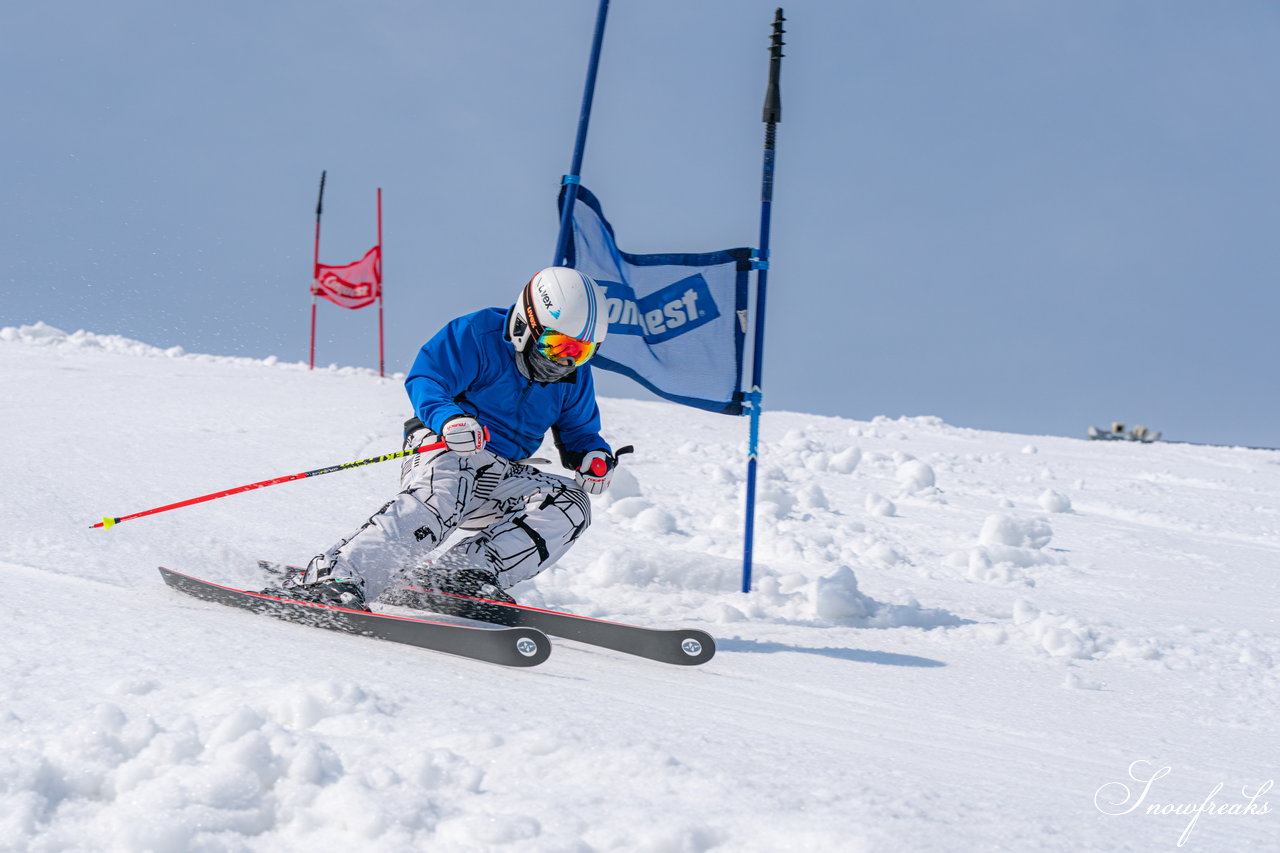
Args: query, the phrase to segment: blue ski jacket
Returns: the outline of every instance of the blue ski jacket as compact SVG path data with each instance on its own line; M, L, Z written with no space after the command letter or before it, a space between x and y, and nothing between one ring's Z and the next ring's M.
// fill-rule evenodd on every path
M488 449L502 457L517 460L531 456L538 449L548 429L555 427L562 450L577 455L596 449L612 452L608 443L599 435L600 421L590 366L579 367L565 380L548 384L525 378L517 365L515 346L505 338L507 309L487 308L451 321L422 347L404 383L416 415L437 434L449 419L464 414L472 415L491 432Z

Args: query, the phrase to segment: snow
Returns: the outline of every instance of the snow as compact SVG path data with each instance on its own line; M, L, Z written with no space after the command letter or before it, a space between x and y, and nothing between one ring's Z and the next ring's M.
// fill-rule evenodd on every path
M718 638L718 656L701 668L675 668L558 640L547 664L517 671L270 620L180 596L160 583L157 564L250 587L258 557L300 562L358 526L397 486L394 465L374 465L252 492L91 531L92 522L257 480L396 451L406 406L399 380L356 369L203 355L40 325L0 329L5 644L0 671L0 850L247 851L311 850L740 851L1169 850L1275 850L1280 827L1269 782L1276 777L1279 643L1280 453L1254 450L1020 436L958 428L935 418L848 420L770 411L763 419L754 591L739 593L746 423L654 402L601 400L609 438L637 446L595 508L595 524L559 567L513 591L525 603L648 625L702 627Z
M1046 513L1057 513L1070 512L1071 508L1071 503L1069 497L1062 493L1051 489L1043 492L1036 501Z

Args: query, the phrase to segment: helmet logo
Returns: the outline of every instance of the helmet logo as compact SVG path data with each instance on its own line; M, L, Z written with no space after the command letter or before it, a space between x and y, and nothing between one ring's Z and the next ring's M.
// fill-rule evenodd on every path
M559 319L561 313L560 309L553 307L554 303L548 292L544 283L539 280L537 290L541 301L547 312L555 319Z
M545 288L540 284L538 291L542 303L549 314L555 319L559 319L561 312L559 309L553 307L553 302Z

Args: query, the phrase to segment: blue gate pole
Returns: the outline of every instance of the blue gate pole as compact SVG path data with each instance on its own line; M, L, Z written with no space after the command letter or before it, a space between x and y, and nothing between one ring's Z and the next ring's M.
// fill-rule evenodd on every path
M753 346L752 386L745 399L750 411L742 592L749 594L751 587L759 430L762 405L762 379L769 248L775 157L775 127L781 120L780 75L783 41L783 10L778 8L775 14L770 49L770 71L762 118L766 126L764 146L759 249L755 265L757 280L756 309Z
M580 182L580 173L584 152L594 94L598 66L609 4L609 0L599 0L598 9L592 46L582 102L571 168L569 173L563 177L564 196L557 244L552 265L564 265L572 227L572 216Z

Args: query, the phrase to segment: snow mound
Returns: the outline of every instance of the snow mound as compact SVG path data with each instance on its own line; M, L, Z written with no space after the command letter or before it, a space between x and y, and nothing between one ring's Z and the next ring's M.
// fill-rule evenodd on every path
M372 760L357 749L337 749L330 735L345 730L366 730L389 713L380 700L354 683L329 682L302 689L252 685L260 700L244 705L225 691L215 691L200 714L180 711L151 713L133 695L98 703L89 714L68 725L45 727L31 720L25 728L30 734L16 754L6 752L2 774L7 781L0 808L15 837L39 838L44 849L78 849L87 838L113 839L113 848L171 853L218 848L218 838L241 835L280 849L363 847L376 841L384 848L427 847L436 830L453 816L439 793L479 792L486 772L447 749L418 746ZM536 833L536 821L516 815L496 815L487 830L489 841L515 841Z
M1054 490L1046 490L1041 494L1037 500L1038 504L1047 512L1054 513L1066 513L1071 511L1072 507L1070 499L1065 495Z
M861 459L861 449L855 446L840 451L830 458L829 469L834 472L844 474L851 474L857 467Z
M276 367L294 371L311 371L305 362L283 363L274 355L259 359L234 356L220 356L188 353L180 346L160 348L118 335L105 335L79 330L71 334L42 322L29 325L0 327L0 341L23 345L77 351L99 352L140 357L174 359L211 364ZM346 376L377 376L378 372L370 368L342 367L331 365L315 369L320 372ZM393 374L392 379L403 379L404 374Z
M133 356L179 358L187 354L180 346L163 349L116 335L101 335L81 330L69 334L42 322L38 322L32 325L0 328L0 341L36 346L88 350L100 350Z
M884 628L905 627L930 628L963 624L963 620L941 610L923 608L914 600L906 604L889 604L875 601L860 591L855 573L847 566L841 566L835 572L821 576L805 587L804 591L816 617L822 620L845 623L867 628Z
M936 479L934 469L927 464L915 459L902 463L898 468L896 474L898 484L904 493L914 493L934 486Z
M1017 548L1043 549L1052 538L1053 532L1049 524L1041 519L1021 519L1001 513L987 516L978 539L980 544L990 546L1005 546Z
M889 499L877 493L868 494L864 503L865 509L869 515L888 518L896 515L897 511L896 505Z
M1053 531L1048 522L1038 518L1020 518L1006 514L991 514L984 519L977 546L953 552L946 559L946 564L952 567L963 569L970 580L1000 586L1034 587L1037 581L1025 571L1033 567L1065 565L1065 560L1057 555L1046 553L1044 549L1052 539Z

